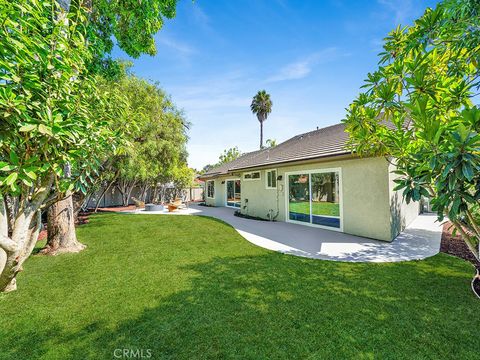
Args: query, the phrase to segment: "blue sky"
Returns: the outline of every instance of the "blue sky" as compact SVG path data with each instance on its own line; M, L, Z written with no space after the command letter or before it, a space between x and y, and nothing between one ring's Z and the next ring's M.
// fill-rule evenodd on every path
M271 138L281 142L296 134L337 123L345 116L345 109L358 93L366 74L376 68L383 38L398 24L409 24L428 7L433 7L438 2L433 0L382 0L360 1L332 0L328 1L310 0L237 0L233 1L179 0L176 18L166 22L164 28L155 36L158 52L155 57L143 56L135 60L133 70L137 75L160 83L178 105L192 124L189 143L189 165L199 169L209 163L215 163L223 149L236 146L243 152L255 150L259 147L259 122L249 109L252 96L259 90L264 89L271 94L274 109L264 124L264 139ZM125 59L129 58L119 50L114 50L114 56Z

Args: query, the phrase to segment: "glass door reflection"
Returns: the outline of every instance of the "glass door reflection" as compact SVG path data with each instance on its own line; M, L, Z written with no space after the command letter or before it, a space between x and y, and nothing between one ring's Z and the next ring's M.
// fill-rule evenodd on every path
M240 208L241 206L241 181L238 179L234 180L227 180L226 183L226 206L229 207L233 207Z
M310 193L309 184L309 174L300 174L296 175L288 175L289 189L289 219L291 220L310 223L310 202L309 191Z

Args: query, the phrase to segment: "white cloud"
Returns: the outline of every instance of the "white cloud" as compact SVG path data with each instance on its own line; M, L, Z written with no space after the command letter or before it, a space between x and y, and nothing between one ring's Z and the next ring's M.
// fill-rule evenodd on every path
M189 157L189 165L197 168L201 168L208 163L215 163L223 150L237 145L241 151L246 152L258 149L259 133L259 122L250 110L251 98L260 87L259 75L247 67L242 67L212 74L199 74L193 77L189 77L188 82L182 82L168 87L177 105L185 110L185 114L188 120L192 122L192 126L189 132L190 138L188 145ZM275 108L264 126L264 140L271 138L276 139L279 144L296 134L312 130L317 126L327 125L341 118L343 111L343 106L339 109L340 113L329 113L327 107L321 112L316 108L305 108L302 112L293 105L300 102L290 93L295 91L295 86L288 86L289 90L280 91L274 83L267 87L273 98ZM335 50L327 52L319 53L308 56L309 66L341 56L347 56ZM298 77L304 69L299 67L296 74Z
M208 32L212 32L213 30L211 26L211 23L210 18L202 9L198 3L199 2L192 2L192 6L190 14L195 24L196 25L203 30Z
M185 114L188 120L192 122L192 127L189 132L190 140L188 144L189 158L189 166L200 168L209 163L215 163L223 149L238 145L245 151L249 150L249 146L245 146L244 142L241 138L243 134L249 137L254 130L256 134L257 125L249 107L251 99L248 89L252 87L250 73L241 67L233 70L211 74L199 74L198 76L189 78L188 83L180 83L176 86L170 86L169 89L177 105L185 110ZM252 131L244 131L247 126L252 126Z
M269 82L282 81L287 80L291 80L303 78L311 72L312 64L311 60L305 60L289 64L284 67L275 75L266 80Z
M416 9L415 9L413 0L377 0L379 4L385 7L389 15L392 14L396 25L397 24L404 24L416 13Z
M349 55L340 53L338 49L334 47L331 47L315 53L311 54L303 59L297 61L292 63L288 64L280 69L277 73L270 77L265 81L270 82L275 82L280 81L300 79L306 77L313 69L317 64L328 62L333 60L339 57Z
M184 56L188 56L194 53L195 53L195 49L187 44L171 38L163 34L157 39L157 43L169 48L176 52L179 55Z

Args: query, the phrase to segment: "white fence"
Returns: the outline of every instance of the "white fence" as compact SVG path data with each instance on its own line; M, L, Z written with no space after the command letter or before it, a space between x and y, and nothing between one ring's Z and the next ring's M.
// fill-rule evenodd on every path
M106 192L102 199L100 199L100 203L99 207L123 206L121 194L117 188L113 186L113 188ZM203 188L199 187L193 187L191 188L187 188L182 190L182 200L191 202L192 201L200 201L204 200L204 192ZM90 208L94 208L96 206L100 196L103 190L99 191L90 198L87 207ZM140 188L134 188L132 192L129 200L129 204L134 204L132 197L139 199L141 196L141 192ZM174 189L167 189L166 194L166 199L172 199ZM147 203L151 201L153 190L151 189L147 191L146 198Z

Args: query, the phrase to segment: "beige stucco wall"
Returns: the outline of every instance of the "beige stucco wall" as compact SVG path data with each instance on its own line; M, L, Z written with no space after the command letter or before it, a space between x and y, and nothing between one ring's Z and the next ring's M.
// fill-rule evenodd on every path
M220 177L212 180L215 182L215 189L214 198L208 198L207 195L208 195L207 188L207 181L205 181L205 196L206 204L212 206L225 206L225 184L221 183L225 181L226 177Z
M293 165L272 167L260 169L261 175L260 180L244 180L241 172L215 179L215 199L206 198L206 204L214 206L225 206L225 179L241 178L242 213L267 219L269 212L277 216L276 221L286 221L286 173L307 170L341 168L341 186L342 196L341 211L343 215L343 231L347 233L382 240L390 241L407 225L418 215L418 204L406 205L401 199L401 194L395 194L393 180L395 176L390 173L393 169L384 158L348 158L335 160L319 161ZM266 189L265 175L268 169L277 169L277 175L282 176L282 180L278 181L277 189Z
M408 205L404 199L403 201L402 191L394 191L395 186L398 185L393 181L400 176L393 173L395 166L389 163L389 180L390 202L390 212L391 234L392 239L394 238L418 216L420 209L420 203L411 201Z
M383 240L391 240L389 200L388 163L382 158L365 158L318 162L306 164L277 167L278 175L282 176L282 180L278 181L277 190L265 190L265 170L261 171L261 179L257 181L242 181L242 200L248 199L247 207L241 211L246 212L250 215L266 218L270 209L279 214L277 220L286 221L286 185L287 179L285 173L306 170L337 168L341 169L342 196L343 200L342 208L343 214L343 232Z

